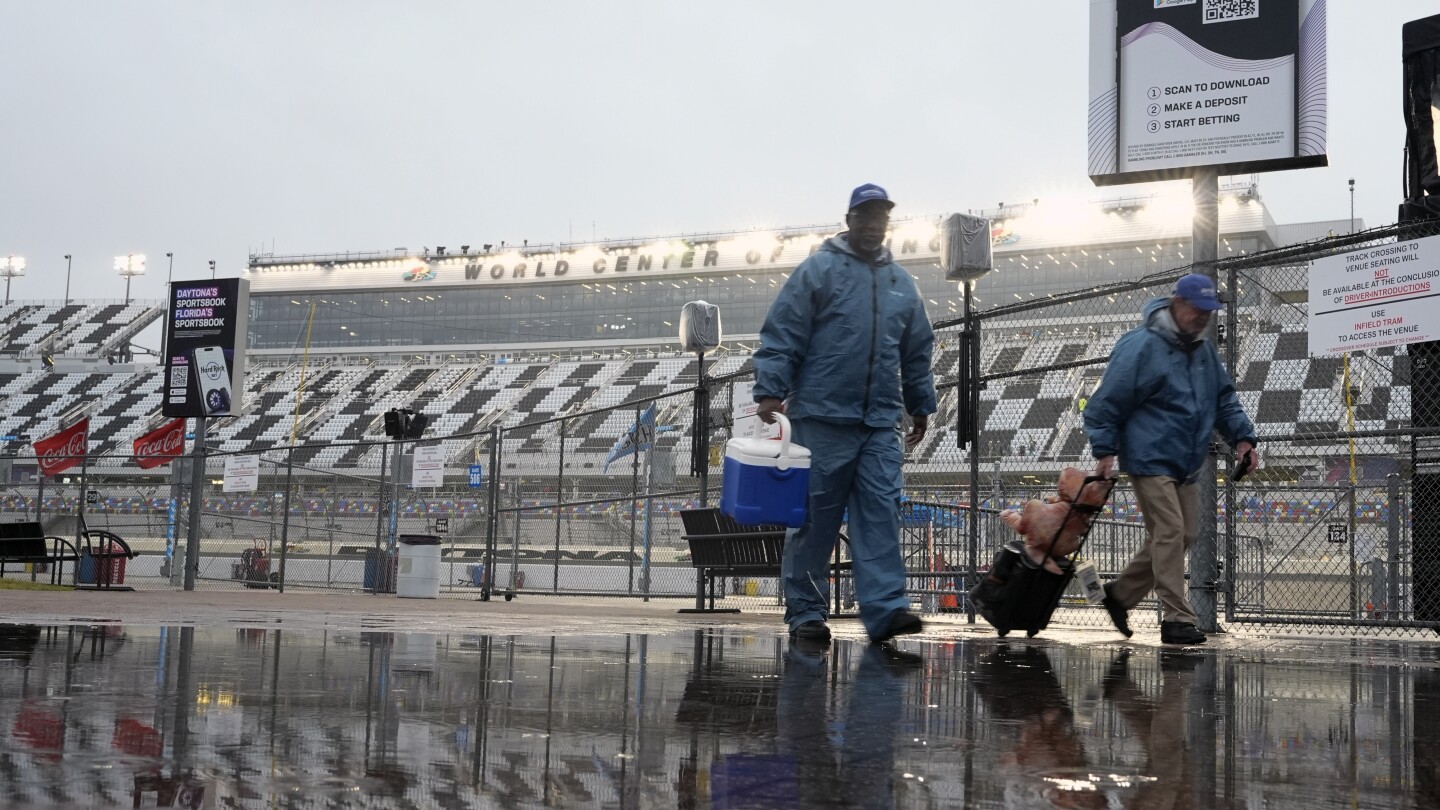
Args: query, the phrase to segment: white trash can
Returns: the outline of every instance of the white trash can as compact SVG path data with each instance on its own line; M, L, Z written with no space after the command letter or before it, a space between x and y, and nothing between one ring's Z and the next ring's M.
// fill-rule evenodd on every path
M398 539L399 553L396 583L396 596L403 598L438 598L440 586L440 561L441 541L439 537L424 535L400 535Z

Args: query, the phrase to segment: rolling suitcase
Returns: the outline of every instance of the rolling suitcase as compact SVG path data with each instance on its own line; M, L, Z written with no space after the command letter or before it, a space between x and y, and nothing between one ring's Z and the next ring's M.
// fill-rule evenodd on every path
M1106 480L1097 476L1086 476L1078 492L1082 493L1093 483L1100 482L1104 489L1104 497L1098 506L1071 502L1066 517L1049 543L1047 551L1054 548L1070 519L1077 514L1088 514L1090 519L1075 551L1066 558L1055 558L1061 574L1054 574L1032 560L1025 551L1023 538L1012 540L997 552L989 572L970 592L969 596L979 613L1004 637L1012 630L1024 629L1028 637L1033 637L1048 625L1053 613L1075 573L1075 558L1083 548L1096 516L1102 511L1113 487L1113 479Z

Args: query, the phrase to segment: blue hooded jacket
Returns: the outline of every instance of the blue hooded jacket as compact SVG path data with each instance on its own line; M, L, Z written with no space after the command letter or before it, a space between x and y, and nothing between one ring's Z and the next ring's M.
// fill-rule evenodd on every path
M834 423L893 428L900 420L902 406L911 415L929 415L937 409L931 365L934 339L931 324L915 281L884 248L872 264L855 254L843 234L829 239L794 271L773 302L761 331L761 346L754 356L756 381L753 392L756 401L766 397L789 398L786 413L793 418L811 418Z
M1123 335L1116 343L1100 386L1083 409L1084 423L1095 459L1117 454L1120 469L1132 475L1167 476L1193 484L1206 457L1213 428L1232 446L1242 440L1258 445L1253 425L1240 406L1232 381L1214 345L1207 341L1190 342L1181 336L1169 311L1170 298L1153 298L1143 309L1142 324Z

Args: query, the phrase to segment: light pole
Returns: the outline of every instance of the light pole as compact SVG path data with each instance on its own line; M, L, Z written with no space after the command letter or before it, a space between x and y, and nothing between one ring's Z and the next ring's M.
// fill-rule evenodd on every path
M67 271L64 303L68 305L70 302L70 294L69 296L72 261L72 254L65 254L64 257L67 262Z
M212 280L214 280L216 276L216 260L209 260L208 264L212 274Z
M167 287L173 283L173 252L167 252L166 255L168 261L167 278Z
M10 302L10 285L11 281L14 277L23 276L25 269L25 258L11 255L0 261L0 275L4 276L6 280L6 290L5 303L7 306Z
M144 254L131 254L124 256L115 256L114 269L126 279L126 287L125 304L129 303L131 299L130 294L131 281L134 276L145 274L146 258Z
M1350 233L1354 234L1355 228L1354 203L1355 181L1353 177L1348 180L1350 199Z

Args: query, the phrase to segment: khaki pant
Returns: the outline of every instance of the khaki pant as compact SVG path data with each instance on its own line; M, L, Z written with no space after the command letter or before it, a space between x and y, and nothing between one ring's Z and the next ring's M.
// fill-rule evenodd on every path
M1137 500L1141 509L1148 536L1144 546L1109 588L1110 595L1127 609L1132 608L1153 589L1162 604L1164 621L1195 623L1196 617L1186 595L1185 565L1188 551L1198 532L1198 494L1196 484L1186 485L1169 476L1132 476Z

